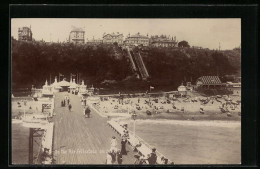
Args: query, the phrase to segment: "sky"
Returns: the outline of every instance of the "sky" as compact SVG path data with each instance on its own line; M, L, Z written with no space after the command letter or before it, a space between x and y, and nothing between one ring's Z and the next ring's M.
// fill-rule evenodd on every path
M89 19L73 18L13 18L11 21L11 36L18 40L18 28L26 26L31 28L34 40L43 40L47 42L51 41L54 42L62 42L67 40L70 32L73 27L83 28L85 31L85 40L97 39L101 39L104 33L110 33L115 32L123 33L125 39L130 32L130 35L138 33L145 35L160 35L175 36L178 41L186 40L192 46L200 46L204 48L215 49L219 49L219 42L222 50L232 49L241 45L241 20L238 18L204 19L138 19L103 19L93 18Z

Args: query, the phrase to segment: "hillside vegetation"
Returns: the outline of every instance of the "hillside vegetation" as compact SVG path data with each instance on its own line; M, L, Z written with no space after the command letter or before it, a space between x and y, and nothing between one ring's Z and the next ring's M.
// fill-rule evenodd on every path
M158 83L164 81L171 81L175 86L180 85L180 83L189 81L194 83L198 77L203 76L215 76L217 75L221 77L225 75L235 74L238 75L240 74L241 64L241 60L240 51L236 50L220 51L207 50L203 49L183 48L170 48L166 49L160 48L151 48L142 52L141 52L148 71L151 76L151 82Z
M71 72L72 74L81 73L80 78L86 80L87 83L95 84L99 84L105 81L119 82L120 84L129 82L125 79L130 79L132 85L133 81L131 77L133 74L126 52L121 51L116 45L103 45L95 46L79 45L55 43L47 44L43 42L23 42L12 40L11 52L12 56L12 83L13 87L21 87L34 85L39 86L43 85L46 79L49 81L51 73L52 79L60 73L64 74L68 79ZM189 81L195 82L198 77L205 75L218 75L220 76L240 73L240 50L218 51L214 51L201 49L183 48L170 48L166 49L160 48L147 48L140 51L150 76L149 85L156 85L164 88L170 85L175 87L182 82Z
M101 82L105 79L110 80L115 80L119 81L132 74L131 73L130 66L124 57L125 56L119 57L116 56L112 46L100 46L96 47L83 45L82 46L78 46L71 44L62 44L56 43L48 44L40 42L21 42L13 40L12 44L12 79L13 85L17 87L29 85L30 86L33 84L37 86L43 85L46 79L49 81L51 73L52 77L52 81L60 72L68 79L71 73L75 74L80 73L80 77L92 83L97 83Z

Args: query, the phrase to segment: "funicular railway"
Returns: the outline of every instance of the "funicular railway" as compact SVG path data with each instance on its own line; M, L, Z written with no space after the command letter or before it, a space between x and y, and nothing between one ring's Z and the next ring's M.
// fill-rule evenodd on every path
M139 51L135 51L135 52L128 47L127 48L127 52L131 62L133 70L138 72L138 73L142 80L147 80L147 79L149 76L148 72L144 63L141 55Z

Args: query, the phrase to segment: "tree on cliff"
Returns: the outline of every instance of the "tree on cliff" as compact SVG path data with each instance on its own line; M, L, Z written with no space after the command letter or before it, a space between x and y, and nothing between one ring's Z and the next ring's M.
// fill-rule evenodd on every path
M181 41L178 43L178 47L190 47L190 46L187 41L183 40L185 41Z

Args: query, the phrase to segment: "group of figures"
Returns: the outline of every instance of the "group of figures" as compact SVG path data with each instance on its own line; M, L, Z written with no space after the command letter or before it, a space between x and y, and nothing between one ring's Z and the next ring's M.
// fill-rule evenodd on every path
M118 149L117 146L117 141L115 136L113 136L111 140L111 147L110 149L107 153L106 165L107 164L122 164L123 162L123 155L127 155L126 146L127 140L123 135L121 142L121 149Z
M61 107L66 107L66 103L68 106L69 111L71 111L72 107L72 105L71 105L69 96L66 95L64 100L61 101Z

